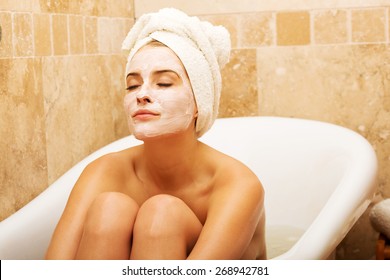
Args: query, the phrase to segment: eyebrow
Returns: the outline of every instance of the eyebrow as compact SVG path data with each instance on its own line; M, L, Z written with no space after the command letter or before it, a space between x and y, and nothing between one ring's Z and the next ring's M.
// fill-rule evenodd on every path
M180 77L176 71L168 69L163 69L165 70L159 70L154 72L153 74L158 74L171 73L175 74L179 79Z
M157 75L167 73L171 73L175 74L178 78L181 78L177 72L173 70L169 69L163 69L161 70L157 70L152 73L152 75ZM138 76L140 75L139 72L129 72L131 73L127 74L126 79L130 76Z
M128 74L127 73L126 79L130 76L137 76L140 74L136 72L132 72Z

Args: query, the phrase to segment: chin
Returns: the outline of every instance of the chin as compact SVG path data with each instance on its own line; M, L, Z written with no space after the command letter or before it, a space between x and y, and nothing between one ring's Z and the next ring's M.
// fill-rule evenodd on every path
M180 134L180 132L169 133L161 132L138 132L134 131L133 134L136 139L143 141L160 139L169 137Z
M139 132L133 131L133 134L135 138L142 141L155 140L166 139L171 138L175 138L181 135L182 135L186 134L187 130L182 130L178 131L173 131L169 132L165 131L153 132Z

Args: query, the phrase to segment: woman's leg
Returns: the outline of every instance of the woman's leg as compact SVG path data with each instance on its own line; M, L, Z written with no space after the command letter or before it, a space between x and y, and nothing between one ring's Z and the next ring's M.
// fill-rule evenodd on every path
M92 204L88 211L80 244L76 255L76 259L129 259L131 248L131 241L133 228L136 216L139 208L136 202L126 195L121 193L113 192L107 192L99 195Z
M133 244L131 254L131 259L150 259L154 260L171 259L186 259L194 246L202 229L202 225L194 213L181 199L168 195L156 195L147 200L140 208L137 216L133 231Z

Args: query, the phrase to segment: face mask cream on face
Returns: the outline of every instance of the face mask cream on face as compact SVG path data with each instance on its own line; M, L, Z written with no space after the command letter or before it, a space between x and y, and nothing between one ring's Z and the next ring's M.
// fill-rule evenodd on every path
M127 78L128 93L124 100L124 104L128 119L129 128L136 138L141 139L182 132L187 129L194 119L195 115L196 107L190 83L182 64L175 54L169 48L162 46L147 46L140 49L132 59L131 64Z

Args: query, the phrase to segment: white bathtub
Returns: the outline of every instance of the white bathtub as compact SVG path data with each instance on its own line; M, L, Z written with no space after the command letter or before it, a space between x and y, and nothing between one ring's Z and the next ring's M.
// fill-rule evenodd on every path
M248 117L238 118L218 119L212 129L201 138L202 141L244 162L257 174L264 186L266 193L267 236L269 257L277 259L325 259L329 257L369 204L374 193L377 168L377 161L375 153L370 144L360 135L350 130L337 126L321 122L298 119L270 117ZM64 207L71 189L82 170L89 162L106 153L123 149L141 143L130 135L112 143L95 152L76 165L45 190L42 194L11 216L0 223L0 259L42 259L55 226ZM275 243L291 242L289 246Z

